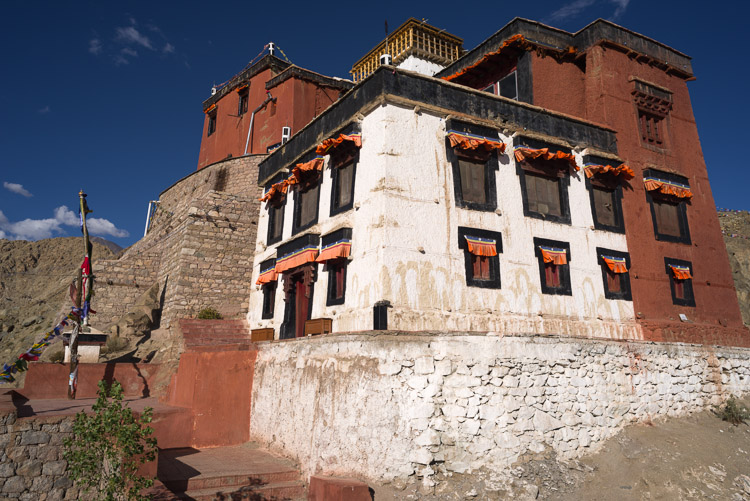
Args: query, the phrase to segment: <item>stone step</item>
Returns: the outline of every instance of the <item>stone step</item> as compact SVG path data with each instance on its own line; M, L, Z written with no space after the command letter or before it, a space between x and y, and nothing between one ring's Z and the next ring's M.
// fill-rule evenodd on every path
M211 501L224 499L228 500L239 499L278 501L284 500L299 501L307 499L305 484L300 480L296 481L279 482L265 485L245 486L230 488L225 487L221 488L194 490L176 494L174 499L180 499L202 501Z
M242 474L220 475L201 475L187 480L187 482L183 479L163 480L164 485L174 491L189 491L218 489L237 488L244 486L262 486L274 484L280 482L298 481L300 476L298 471L291 470L259 473L250 472Z

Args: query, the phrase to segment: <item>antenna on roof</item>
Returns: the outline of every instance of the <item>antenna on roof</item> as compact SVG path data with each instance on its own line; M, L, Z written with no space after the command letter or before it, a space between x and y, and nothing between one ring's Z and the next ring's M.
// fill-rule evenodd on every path
M380 57L380 65L389 65L393 62L390 54L389 55L388 38L389 32L387 18L385 21L385 52Z

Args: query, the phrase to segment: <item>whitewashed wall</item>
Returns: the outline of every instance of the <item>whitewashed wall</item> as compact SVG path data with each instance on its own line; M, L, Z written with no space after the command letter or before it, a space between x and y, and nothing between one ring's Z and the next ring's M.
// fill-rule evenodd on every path
M389 300L393 306L389 311L389 329L409 331L434 330L459 330L540 333L620 339L641 339L641 331L635 321L632 302L606 299L595 247L627 251L625 235L594 230L589 198L582 171L571 176L569 194L572 225L561 224L524 217L521 188L512 154L512 137L498 135L508 146L507 153L500 156L496 180L498 210L494 212L467 210L455 206L452 168L447 159L444 118L388 104L374 109L362 122L363 143L355 179L354 210L329 218L331 172L326 169L321 190L320 222L308 231L324 234L346 225L353 228L352 259L348 270L346 304L326 308L327 273L319 272L314 298L313 317L333 317L335 332L372 329L372 307L377 300ZM503 252L500 256L501 290L466 287L464 252L458 248L457 230L460 225L502 232ZM570 273L573 296L542 295L537 259L534 252L533 237L570 242ZM248 319L252 327L274 327L277 331L283 319L283 294L278 294L274 320L260 321L262 293L252 291ZM255 263L275 255L275 248L264 249L268 213L261 209ZM287 203L283 241L290 240L293 203ZM259 263L254 269L254 280L259 272Z
M681 416L724 401L732 394L739 396L750 392L750 353L749 349L662 343L629 342L530 336L504 337L493 335L432 333L419 335L369 334L336 335L260 344L253 381L250 437L297 460L305 474L350 475L379 481L399 478L433 485L436 472L469 472L483 468L502 473L523 453L551 448L562 458L580 457L631 422L645 422L665 416Z

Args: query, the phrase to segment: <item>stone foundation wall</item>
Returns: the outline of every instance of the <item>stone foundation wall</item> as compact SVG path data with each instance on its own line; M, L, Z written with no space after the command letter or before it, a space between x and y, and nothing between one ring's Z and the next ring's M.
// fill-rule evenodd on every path
M213 306L228 318L239 318L247 312L247 297L251 286L252 254L255 244L261 189L257 186L258 164L266 155L253 155L223 161L204 168L182 179L161 193L149 233L129 248L116 260L93 260L97 283L93 306L97 312L93 325L103 328L123 315L141 294L158 280L163 290L163 307L160 327L170 329L175 319L193 315L204 306Z
M484 467L503 472L523 453L551 448L562 458L574 458L592 450L627 424L690 413L750 391L750 349L666 343L661 344L551 337L428 333L420 335L391 333L363 333L338 335L260 344L253 383L251 437L296 458L307 474L354 475L379 481L399 478L433 485L437 472L471 472Z
M13 412L0 416L0 499L39 500L73 500L80 499L78 490L66 475L67 463L63 458L62 440L71 433L74 416L61 417L16 419L16 414Z

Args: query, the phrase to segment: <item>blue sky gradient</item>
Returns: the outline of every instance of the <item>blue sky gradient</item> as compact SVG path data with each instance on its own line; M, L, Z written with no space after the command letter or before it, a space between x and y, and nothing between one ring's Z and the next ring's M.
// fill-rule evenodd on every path
M285 2L53 2L5 0L0 7L0 51L1 55L0 103L3 119L0 124L0 237L32 239L80 234L77 228L77 193L82 187L89 195L93 232L126 247L142 236L148 202L177 180L196 170L203 122L201 103L209 96L212 85L224 82L242 69L270 40L276 43L293 63L326 75L348 78L351 65L384 37L384 20L393 30L409 17L415 17L463 38L465 49L473 48L516 16L538 20L574 32L597 18L606 18L691 55L697 80L688 84L715 200L719 207L749 209L747 185L750 180L743 152L735 150L746 142L747 90L747 55L740 50L749 8L742 2L711 4L685 1L591 0L484 3L477 7L453 2L371 2L331 4L289 1Z

